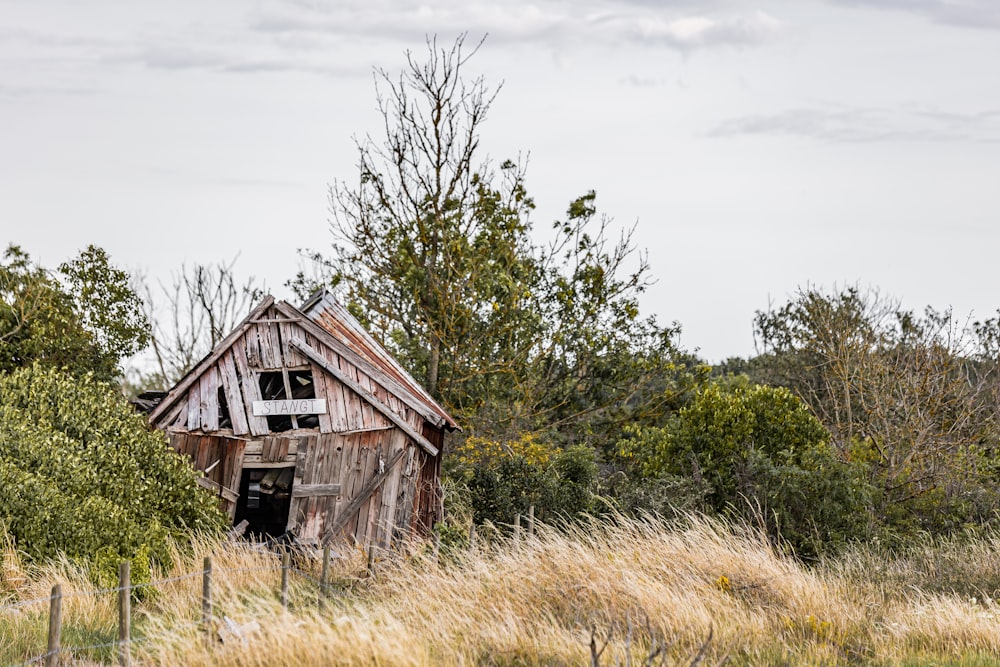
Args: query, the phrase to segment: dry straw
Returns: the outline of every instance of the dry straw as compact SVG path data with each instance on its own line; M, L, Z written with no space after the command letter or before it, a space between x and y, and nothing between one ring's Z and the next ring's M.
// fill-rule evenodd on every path
M536 536L518 541L479 538L475 548L440 553L417 546L404 555L373 559L375 574L369 573L369 558L359 549L346 549L331 563L331 598L322 612L316 603L319 563L302 556L295 560L287 610L279 604L280 557L255 545L198 540L192 549L176 549L173 568L153 577L176 578L136 605L134 660L140 664L236 665L526 665L761 664L934 664L947 658L954 664L986 664L1000 657L1000 611L989 596L940 589L927 564L935 558L965 559L965 576L973 579L996 566L994 552L980 542L927 544L923 557L890 561L862 550L811 568L777 552L756 531L692 515L679 523L619 518L556 529L539 525ZM90 590L87 573L65 560L30 569L8 544L2 551L1 606L44 596L56 580L71 594ZM44 606L0 613L0 665L32 658L30 643L44 625ZM73 624L89 624L96 636L114 636L114 595L69 595L66 614ZM208 643L200 626L200 581L183 576L200 570L204 555L213 556L215 628ZM104 652L98 659L113 660L113 652ZM968 560L980 557L981 570Z

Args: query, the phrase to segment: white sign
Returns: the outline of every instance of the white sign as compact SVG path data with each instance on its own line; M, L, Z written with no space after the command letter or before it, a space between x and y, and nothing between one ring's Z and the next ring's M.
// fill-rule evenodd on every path
M327 410L325 399L288 399L280 400L253 401L252 410L254 416L294 415L309 414L326 414Z

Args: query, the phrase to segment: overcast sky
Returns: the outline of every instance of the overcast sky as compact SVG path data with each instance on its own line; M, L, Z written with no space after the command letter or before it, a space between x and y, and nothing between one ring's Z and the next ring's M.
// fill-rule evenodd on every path
M399 71L407 49L420 52L429 33L446 43L462 32L489 38L468 69L504 87L483 130L483 146L494 159L529 155L528 186L536 201L535 226L545 230L575 196L596 189L599 208L623 225L636 224L636 243L648 250L655 282L643 300L644 311L683 326L682 345L713 361L753 353L753 311L784 302L800 285L870 284L918 309L928 304L986 317L1000 307L996 259L1000 242L1000 6L998 0L487 0L298 0L141 2L0 0L0 223L5 241L17 243L47 266L55 266L91 242L106 248L118 264L166 281L185 263L230 260L239 252L238 273L260 275L278 298L290 296L282 285L298 268L297 248L325 249L329 245L327 188L334 180L356 178L354 138L378 130L372 66Z

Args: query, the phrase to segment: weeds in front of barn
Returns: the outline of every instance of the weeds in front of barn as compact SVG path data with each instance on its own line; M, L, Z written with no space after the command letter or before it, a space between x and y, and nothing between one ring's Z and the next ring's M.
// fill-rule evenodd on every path
M192 547L176 547L171 568L151 573L151 584L133 592L131 657L136 664L242 665L288 664L483 665L616 665L762 664L987 665L1000 660L1000 606L993 600L1000 585L1000 535L967 540L929 540L894 558L862 548L810 568L780 553L752 529L693 516L677 524L622 518L557 529L540 526L533 537L516 540L483 533L474 547L438 551L427 544L373 558L359 549L345 549L331 559L325 604L320 608L320 554L297 553L288 563L286 605L281 605L282 556L250 543L197 539ZM56 582L62 589L62 661L118 663L117 591L96 589L91 572L65 560L30 566L7 539L0 542L0 666L21 664L45 654L50 592ZM202 618L205 556L211 557L211 618L208 629Z

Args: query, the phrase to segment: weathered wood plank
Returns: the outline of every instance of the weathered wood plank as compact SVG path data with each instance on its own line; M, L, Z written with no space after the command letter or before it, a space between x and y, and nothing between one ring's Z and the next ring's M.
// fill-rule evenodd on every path
M256 370L261 369L263 365L260 358L260 345L256 327L253 325L249 325L243 335L234 344L234 348L238 345L249 368Z
M208 478L198 476L196 480L198 484L226 500L233 502L238 501L239 497L238 493L228 488L222 486L216 482Z
M381 433L367 432L360 435L366 442L363 473L360 480L367 481L379 473L378 464L382 448ZM369 516L377 494L372 493L367 502L363 502L359 508L355 536L356 543L363 545L367 548L371 542L367 533Z
M339 368L336 368L314 349L298 338L294 338L290 343L313 361L325 369L355 393L362 397L400 428L432 456L437 456L440 451L422 435L409 426L402 418L382 403L373 395L341 372Z
M358 481L363 472L364 444L363 434L357 434L343 439L343 449L341 459L341 476L342 492L339 503L335 503L335 515L333 520L338 521L343 520L345 524L351 521L351 517L343 518L342 511L350 504L354 497L356 489L361 487L363 480ZM353 534L345 529L343 534Z
M276 341L272 341L272 332L270 323L259 323L254 325L258 337L261 363L264 368L273 369L280 368L282 365L280 355L280 347Z
M294 467L296 463L296 456L290 456L283 460L279 461L265 461L258 455L246 455L244 458L244 467L251 469L268 469L275 468Z
M334 429L331 413L337 410L332 404L331 401L333 397L328 396L329 392L327 385L327 375L314 363L310 363L310 370L313 380L314 394L317 398L326 400L327 410L318 416L319 429L321 433L331 433ZM289 348L293 350L296 348Z
M398 501L400 482L404 470L402 466L397 466L389 477L383 491L383 501L378 520L378 534L376 538L378 546L385 548L391 547L393 538L396 507ZM394 454L400 450L406 448L406 439L403 433L397 431L392 440L390 454Z
M175 402L185 395L189 387L198 380L203 369L215 364L218 359L230 346L237 339L243 335L243 331L250 321L259 317L275 303L273 297L268 296L228 335L217 345L215 349L179 382L165 399L150 414L149 419L150 423L157 424L164 413L168 412Z
M335 496L341 494L341 486L338 482L337 484L321 484L299 485L295 486L292 491L292 498L319 497Z
M301 320L283 320L279 322L279 331L281 343L281 350L285 366L298 366L308 364L308 360L297 350L289 345L290 340L293 336L305 334L297 324Z
M238 376L233 355L231 350L227 350L220 358L219 363L220 374L226 398L227 406L234 435L244 435L249 433L246 411Z
M266 417L253 416L252 406L254 401L262 400L260 388L256 371L251 373L246 344L242 338L233 343L233 356L237 370L240 376L240 382L243 405L247 419L249 430L252 435L263 435L269 433Z
M186 421L186 425L189 430L195 430L200 428L200 383L194 383L191 387L188 393L187 403L188 407Z
M291 498L290 507L286 530L300 537L302 528L304 525L305 509L305 501L297 498ZM300 440L296 448L293 484L293 489L300 483L303 475L308 451L313 447L314 439L306 437Z
M423 452L413 447L409 447L401 481L401 487L394 524L394 530L407 536L410 532L410 522L413 512L413 506L416 496L416 483L415 464L418 465Z
M445 426L446 420L434 410L428 406L425 399L416 397L411 391L370 362L360 357L346 345L316 323L307 318L300 321L300 326L305 332L317 337L322 341L324 347L330 347L340 355L356 359L359 366L364 372L391 391L394 395L398 396L412 408L417 411L429 422L440 428ZM275 310L289 317L294 317L298 311L283 302L275 303Z
M322 540L324 546L333 540L339 533L346 521L344 517L349 517L352 513L357 511L361 504L366 501L371 494L385 479L395 466L403 457L405 450L399 450L386 464L384 472L376 475L365 484L349 505L345 507L341 514L324 532Z
M199 383L200 399L200 427L207 432L213 432L217 430L219 413L218 402L218 389L219 383L217 367L212 365L203 374Z
M339 380L333 377L327 377L326 381L329 392L335 402L333 407L335 416L333 420L333 427L335 431L342 432L350 431L348 415L348 396L352 393Z
M186 420L186 403L183 401L177 401L172 409L166 413L163 422L168 427L176 425L175 423L182 419Z

